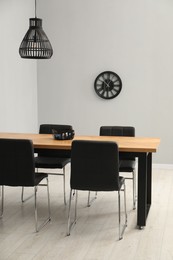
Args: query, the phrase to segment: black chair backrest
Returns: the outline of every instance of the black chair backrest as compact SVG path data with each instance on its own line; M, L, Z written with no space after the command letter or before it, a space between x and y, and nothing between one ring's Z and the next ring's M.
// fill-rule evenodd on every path
M69 150L54 150L48 149L50 150L38 150L38 156L51 157L68 158L72 157L71 156L71 151ZM39 133L42 134L52 134L52 131L53 129L58 131L59 130L71 130L74 128L70 125L66 125L48 124L41 124L40 126Z
M87 190L96 191L106 191L119 190L119 156L118 147L115 142L95 141L89 141L75 140L72 142L71 161L71 178L70 183L72 189Z
M52 131L53 129L58 131L59 130L71 130L73 129L71 125L65 125L49 124L41 124L40 126L39 133L42 134L52 134Z
M35 173L34 158L34 152L32 140L7 139L0 139L0 185L17 186L34 186Z
M135 135L135 128L130 126L101 126L100 129L100 135L103 136L103 135L106 136L129 136L134 137Z
M135 128L131 126L101 126L100 129L100 136L125 136L134 137L135 135ZM122 153L121 153L120 157L121 161L122 159L127 160L135 160L135 158L134 156Z

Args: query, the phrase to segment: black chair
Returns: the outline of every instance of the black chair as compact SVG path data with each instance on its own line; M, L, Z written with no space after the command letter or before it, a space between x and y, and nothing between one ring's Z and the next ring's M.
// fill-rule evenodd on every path
M35 227L37 233L44 225L50 221L50 203L49 194L48 175L45 173L35 173L34 152L33 145L31 140L7 139L0 139L0 185L2 186L1 191L1 212L0 217L3 218L4 202L4 186L9 186L34 187L35 207ZM42 224L38 226L37 202L37 192L38 186L47 186L48 204L48 216L46 220ZM48 182L45 184L39 184L44 178Z
M99 192L102 191L118 191L118 200L119 222L119 239L122 239L125 228L127 225L126 200L125 185L125 180L123 177L119 177L119 153L117 144L115 142L89 141L76 140L72 142L71 159L71 174L70 185L71 187L69 203L68 222L68 226L67 235L70 235L71 228L73 227L76 222L77 214L77 202L78 190L95 191ZM120 196L120 192L122 189L124 186L124 196L125 218L125 222L122 229L121 227ZM71 210L72 192L75 191L75 197L76 195L75 204L75 214L74 221L71 222Z
M126 154L121 153L120 156L120 165L119 172L127 172L132 173L132 177L126 177L126 179L131 179L133 182L133 209L137 208L136 207L136 200L137 196L136 195L136 173L135 169L136 161L134 156ZM130 126L101 126L100 129L100 136L129 136L134 137L135 135L135 128Z
M63 181L64 199L64 203L66 206L66 201L65 182L65 167L70 161L71 154L70 150L47 150L39 149L41 150L37 150L39 156L35 157L35 166L38 170L38 168L49 169L62 169L62 174L61 172L53 173L48 173L46 174L53 175L63 176ZM72 130L72 126L68 125L45 124L44 124L41 124L40 126L39 133L42 134L52 134L52 130L57 130L55 131L64 130ZM22 192L22 201L24 200L23 197L23 189Z

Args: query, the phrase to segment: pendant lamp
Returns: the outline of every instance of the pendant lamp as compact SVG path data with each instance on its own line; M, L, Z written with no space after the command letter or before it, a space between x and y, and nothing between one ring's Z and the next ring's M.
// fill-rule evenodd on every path
M53 54L53 50L48 38L42 28L42 19L37 18L36 11L36 0L35 1L35 18L30 18L29 21L29 28L21 43L19 50L19 55L20 53L21 58L34 59L47 59L51 58L52 54Z

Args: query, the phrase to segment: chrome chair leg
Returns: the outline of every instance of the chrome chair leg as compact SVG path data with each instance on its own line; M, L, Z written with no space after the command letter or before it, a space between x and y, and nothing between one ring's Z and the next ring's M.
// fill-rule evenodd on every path
M48 175L51 175L58 176L56 175L63 176L63 186L64 200L64 204L67 205L66 196L66 188L65 173L65 166L62 168L63 172L64 173L48 173Z
M75 193L75 197L76 195L75 202L75 210L74 219L71 223L71 210L72 194L72 188L70 191L69 205L68 216L68 221L67 232L67 236L69 236L72 228L73 228L76 223L77 219L77 206L78 192L76 189Z
M37 186L34 187L35 189L34 188L35 206L35 228L36 232L39 232L41 228L42 229L49 221L50 223L51 218L50 213L50 202L49 187L48 178L46 178L47 182L47 184L39 184L38 186L47 186L47 190L48 202L48 216L44 222L38 226L38 217L37 202Z
M1 207L0 218L4 217L3 216L4 206L4 186L1 186Z
M46 179L47 183L47 189L48 203L48 214L49 222L51 220L51 216L50 203L50 197L49 186L49 182L48 178Z
M133 184L132 183L133 187L133 208L135 211L136 207L137 196L136 193L136 171L135 168L132 172L132 177L125 177L126 180L132 180Z
M123 235L126 227L127 227L127 217L126 202L126 187L124 182L124 204L125 220L124 224L121 231L121 204L120 191L118 191L118 207L119 223L119 240L123 239Z
M124 203L125 217L125 225L127 228L127 213L126 200L126 185L124 182Z
M124 232L126 227L127 227L127 217L126 200L126 190L125 181L124 183L124 189L120 191L125 191L124 192L124 205L125 219L122 229L121 226L121 203L120 196L120 192L119 190L118 193L118 212L119 232L119 239L120 241L123 237ZM77 189L74 194L76 195L75 204L75 210L74 219L71 223L71 210L72 198L73 194L72 193L74 192L71 188L70 192L69 205L68 215L67 232L67 236L69 236L72 228L73 228L76 223L77 219L77 204L78 192Z
M118 191L118 214L119 228L119 240L122 239L121 234L121 212L120 211L121 205L120 198L121 200L120 195L120 191Z
M26 202L28 200L34 196L34 194L31 195L24 199L24 187L22 187L21 198L22 203Z
M91 191L89 191L88 194L88 199L87 206L90 207L93 202L97 199L97 192L95 192L95 194L94 198L93 198L90 200Z
M50 175L59 175L63 176L63 185L64 199L64 204L67 205L66 196L66 192L65 185L66 187L65 182L65 166L63 169L63 173L47 173ZM23 203L33 197L35 195L32 195L28 197L25 199L24 198L24 187L22 187L21 198L21 200ZM37 171L38 173L38 169L37 167Z
M35 186L34 188L34 196L35 210L35 227L37 233L38 231L38 219L37 206L37 190Z
M24 198L23 200L24 194L24 187L22 187L21 197L21 201L24 202Z
M65 185L66 187L65 182L65 166L63 169L63 182L64 196L64 204L67 205L66 198L66 192Z
M22 187L21 198L22 203L26 202L28 200L34 196L34 194L33 194L29 196L25 199L24 198L24 187ZM38 167L37 169L37 174L38 172Z
M136 207L137 196L136 193L136 172L135 169L132 173L133 179L133 208L135 211Z

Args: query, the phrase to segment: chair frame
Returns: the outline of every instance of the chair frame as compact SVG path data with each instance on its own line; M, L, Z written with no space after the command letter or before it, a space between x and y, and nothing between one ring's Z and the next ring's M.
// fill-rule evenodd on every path
M67 163L64 167L60 168L53 168L43 167L43 169L55 169L62 170L62 173L58 171L59 172L53 173L49 172L45 172L49 175L56 176L62 176L63 178L63 193L64 201L64 205L67 205L66 194L66 170L65 170ZM72 129L72 126L68 125L64 125L50 124L41 124L40 127L39 133L42 134L50 133L54 134L50 131L53 129L57 129L55 128L58 127L61 129L66 129L64 128L71 129ZM24 202L30 198L31 197L24 199L24 186L22 189L21 197L21 201ZM42 167L36 167L38 173L38 169ZM48 127L48 131L47 129ZM42 157L41 155L40 157Z
M35 225L35 231L38 232L51 220L50 204L49 185L48 177L44 174L45 175L36 186L32 180L32 184L30 181L28 184L27 182L25 187L33 187L34 189L34 205ZM48 216L39 226L38 221L38 215L37 198L37 194L38 186L43 186L47 187L47 198L48 212ZM17 141L23 144L24 145L23 148L31 149L30 150L31 154L31 158L29 152L26 153L28 154L24 157L26 158L26 156L29 156L28 161L29 159L29 165L28 163L26 167L29 166L29 170L27 174L29 177L30 171L32 175L30 176L34 176L34 174L36 174L34 170L34 153L32 158L32 145L30 140L21 140L13 139L15 140L11 140L13 146L13 144L17 144L18 145ZM9 184L5 179L5 185L4 182L0 186L0 193L1 201L0 212L0 216L1 220L3 218L4 208L4 186L17 187L23 186L17 182L15 183L14 183L9 180ZM46 179L46 184L40 183L44 180L42 179ZM30 168L31 164L33 168ZM7 177L8 175L10 173L7 173ZM9 141L7 138L6 141L7 139L9 143Z
M66 167L65 165L62 169L62 173L56 172L58 173L53 173L47 172L48 175L57 176L62 176L63 178L63 193L64 201L64 205L67 205L66 194L66 184L65 171L65 167ZM37 168L37 172L38 170L40 168ZM58 169L57 167L56 169Z
M64 204L67 205L66 196L66 190L65 186L66 188L65 173L65 167L61 168L63 169L63 173L46 173L49 175L53 175L57 176L58 175L63 176L63 184L64 198ZM24 199L24 187L22 187L21 198L21 200L23 203L29 199L33 196L35 195L32 195ZM39 167L38 169L37 167L37 173L38 171Z
M77 221L77 212L78 192L79 190L88 191L89 194L88 199L88 205L90 205L92 201L90 199L90 194L91 190L89 190L90 188L96 193L94 200L96 200L97 192L106 191L118 192L118 212L119 234L119 241L123 238L124 231L127 226L127 220L126 197L126 191L125 178L121 178L121 184L114 184L110 181L114 179L113 175L115 169L115 174L118 173L118 164L119 160L117 156L115 164L114 161L114 153L111 157L110 162L113 162L113 166L110 169L110 179L108 177L108 182L104 187L104 178L106 177L101 177L101 182L96 180L96 178L90 187L90 181L83 179L81 176L81 181L77 180L80 174L81 169L85 170L84 171L84 176L87 176L87 171L82 165L89 162L87 169L92 166L96 158L97 162L99 158L92 157L85 160L85 154L88 158L89 149L95 146L95 153L97 153L98 148L96 143L100 144L99 145L99 149L103 150L105 144L108 149L105 149L105 155L108 151L112 152L116 151L117 155L118 156L118 148L117 144L113 142L109 142L111 146L109 146L108 142L94 141L73 141L72 147L72 170L71 174L75 173L77 171L73 178L71 175L71 186L69 200L68 218L67 223L67 236L69 236L71 232ZM125 220L123 226L121 220L121 201L120 192L124 190L124 206ZM86 146L87 151L82 157L79 168L77 163L78 153L80 154L80 150L85 149ZM74 217L73 220L71 218L72 198L73 200L75 195ZM77 145L77 143L79 144L78 149L73 154L73 144ZM115 180L120 181L120 176L115 175ZM96 176L99 176L98 174L101 170L97 170ZM106 157L106 163L108 163L108 157ZM103 173L104 169L101 174L100 176L104 176ZM93 144L94 146L88 146ZM105 168L107 164L103 167ZM114 147L116 148L114 151ZM74 167L73 165L74 161ZM91 166L90 164L91 161Z
M47 127L51 128L49 130L49 132L52 128L53 129L57 127L60 129L66 129L64 128L71 129L72 131L72 126L70 125L65 125L49 124L41 124L40 126L40 130L39 132L40 134L45 133L43 132L48 133L46 129L46 132L45 132L44 127L48 128ZM46 174L51 175L62 176L63 178L63 184L64 200L64 205L67 205L66 194L66 180L65 175L66 173L65 168L67 164L62 168L62 173L59 172L55 173L49 173L49 172ZM61 169L59 168L54 168L57 169ZM37 169L38 171L38 168Z
M46 178L47 184L40 184L37 186L34 186L34 195L32 195L32 197L34 196L34 205L35 221L35 229L36 233L40 231L47 223L51 221L50 203L49 187L48 178ZM37 199L37 194L38 186L46 186L47 187L48 203L48 216L39 226L38 223L38 216ZM3 216L4 208L4 186L5 185L1 186L1 209L0 218L4 217Z
M124 188L119 191L118 192L118 216L119 234L119 240L123 239L124 232L126 227L127 227L127 215L126 198L126 189L125 180L124 183ZM67 236L69 236L71 232L71 231L74 227L77 222L77 210L78 194L78 190L75 190L75 207L74 214L74 218L71 222L71 211L72 197L74 196L73 191L71 188L70 193L69 204L68 217L67 234ZM125 221L123 225L121 224L121 200L120 192L123 191L124 191L124 203ZM121 229L121 225L123 226L122 227Z

